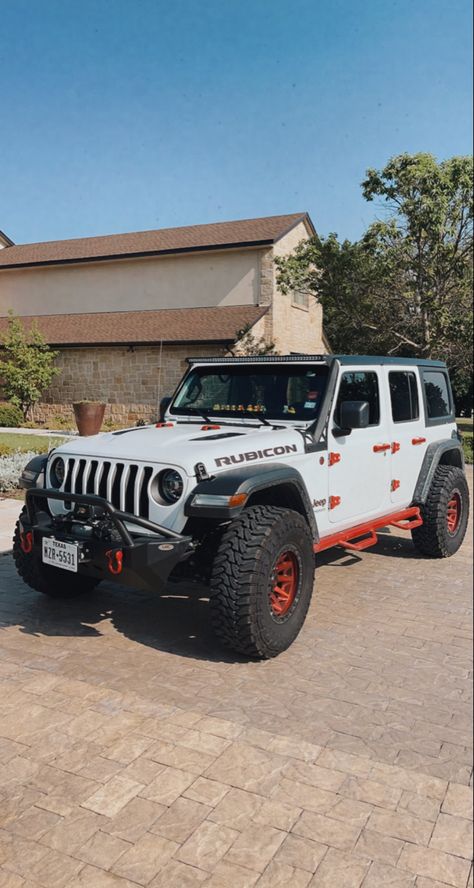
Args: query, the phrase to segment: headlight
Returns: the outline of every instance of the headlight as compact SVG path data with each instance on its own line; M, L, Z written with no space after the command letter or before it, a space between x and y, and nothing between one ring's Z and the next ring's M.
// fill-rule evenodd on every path
M64 481L65 475L65 466L64 462L62 458L58 457L53 460L50 470L50 481L53 487L57 488L61 487Z
M184 484L181 476L176 470L168 469L159 473L152 486L152 492L156 500L165 504L172 504L177 502L183 494Z

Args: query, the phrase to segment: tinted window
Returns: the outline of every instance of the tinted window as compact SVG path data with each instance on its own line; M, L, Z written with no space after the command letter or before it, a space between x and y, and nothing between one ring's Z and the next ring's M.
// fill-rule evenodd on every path
M389 372L389 381L391 400L392 416L394 422L405 422L415 420L419 418L419 403L416 377L415 373L406 371Z
M343 401L367 401L369 404L369 425L378 425L380 418L380 413L379 388L377 374L373 372L358 371L360 372L347 372L342 375L338 398L334 417L337 424L339 424L340 410L340 406Z
M423 375L426 397L428 418L433 419L437 418L441 419L451 416L451 402L446 374L444 372L435 370L424 370Z

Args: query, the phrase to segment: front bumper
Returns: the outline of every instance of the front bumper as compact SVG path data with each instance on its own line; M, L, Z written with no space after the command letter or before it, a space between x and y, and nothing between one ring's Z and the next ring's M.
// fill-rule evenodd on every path
M78 548L78 574L99 580L116 580L121 584L150 591L162 591L174 567L191 556L194 550L191 537L178 534L162 526L119 510L102 497L89 494L73 494L47 488L33 488L26 491L26 515L21 518L20 536L22 551L31 557L42 558L42 542L44 537L75 544ZM57 500L69 503L70 512L57 516L52 516L47 507L47 500ZM62 571L67 583L68 571L55 566L53 570Z

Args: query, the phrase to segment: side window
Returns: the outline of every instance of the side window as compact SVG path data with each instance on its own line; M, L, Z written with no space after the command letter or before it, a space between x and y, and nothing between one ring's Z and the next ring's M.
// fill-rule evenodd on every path
M438 419L442 420L450 417L452 413L451 400L446 373L440 370L432 370L424 369L423 374L428 418L433 420Z
M342 375L334 417L335 422L339 425L340 417L340 406L343 401L367 401L369 404L369 425L378 425L380 418L380 409L379 386L377 374L375 372L361 371L355 372L347 372Z
M412 421L419 418L419 402L416 376L414 372L404 371L395 371L389 373L389 383L391 400L392 418L395 423Z

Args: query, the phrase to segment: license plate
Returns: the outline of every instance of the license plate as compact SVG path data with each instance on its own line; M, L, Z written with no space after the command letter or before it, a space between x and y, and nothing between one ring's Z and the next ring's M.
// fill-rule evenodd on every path
M77 573L78 565L78 546L76 545L45 537L43 537L42 544L42 559L43 563Z

